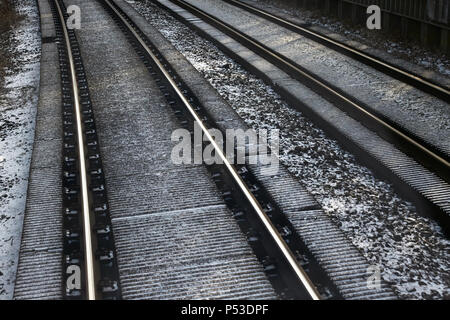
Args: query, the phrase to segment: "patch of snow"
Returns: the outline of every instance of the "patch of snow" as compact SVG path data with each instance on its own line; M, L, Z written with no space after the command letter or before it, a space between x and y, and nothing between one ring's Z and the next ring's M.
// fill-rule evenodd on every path
M0 104L0 243L0 299L12 299L19 252L25 206L29 169L34 136L35 116L38 97L39 77L40 38L38 13L35 1L23 1L16 1L18 13L24 17L15 28L9 32L15 47L11 48L13 58L8 69L1 89Z

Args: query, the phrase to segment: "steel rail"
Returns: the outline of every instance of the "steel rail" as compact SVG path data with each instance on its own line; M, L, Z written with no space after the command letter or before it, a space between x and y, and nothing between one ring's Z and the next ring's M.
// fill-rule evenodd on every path
M84 141L79 92L74 61L70 44L70 41L63 13L57 0L55 0L64 35L69 63L70 68L73 96L74 108L76 119L76 124L79 165L80 183L82 199L82 210L84 237L83 243L85 252L86 283L87 299L90 300L96 300L96 296L95 283L96 283L94 267L94 256L92 247L90 207L89 202L89 191L86 169L86 159L84 147L85 146Z
M213 146L215 150L225 165L227 169L255 211L265 227L283 254L290 266L313 300L320 300L321 296L314 285L311 281L306 273L296 260L295 256L290 249L257 200L248 188L232 164L230 163L220 147L216 142L199 116L192 105L186 98L170 75L139 34L134 29L117 9L113 6L109 0L105 0L105 2L121 20L138 41L142 47L153 60L172 87L193 118L199 125L205 135Z
M346 55L357 59L357 60L369 65L380 71L387 73L395 78L411 85L423 91L431 94L447 102L450 102L450 90L444 87L430 81L418 75L405 70L397 66L393 65L374 56L335 40L329 37L275 15L266 11L237 0L223 0L223 1L266 19L290 30L300 34Z
M282 69L294 75L294 77L301 77L305 79L316 86L320 92L324 92L333 99L338 101L336 107L347 109L344 111L356 112L358 116L357 120L362 120L370 125L375 125L382 132L388 132L386 136L397 142L395 145L400 147L427 167L434 171L446 181L450 181L450 162L439 154L407 134L401 131L366 108L358 103L347 97L319 79L303 70L293 62L233 27L198 8L183 0L169 0L182 7L197 16L216 25L226 33L253 51L257 50L270 59ZM341 105L349 106L348 109ZM402 147L407 144L408 148Z

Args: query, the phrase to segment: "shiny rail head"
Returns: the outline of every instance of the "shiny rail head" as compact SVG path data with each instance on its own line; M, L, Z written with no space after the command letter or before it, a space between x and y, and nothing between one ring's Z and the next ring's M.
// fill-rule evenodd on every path
M63 220L64 230L63 241L64 245L63 260L64 271L63 296L68 299L119 299L121 295L115 250L111 224L108 207L105 184L101 162L93 112L87 85L79 86L78 81L86 82L80 54L73 54L73 47L79 50L74 29L69 30L66 24L67 15L64 11L65 7L63 2L59 0L54 0L52 4L57 17L55 23L60 22L58 29L62 39L58 46L66 50L58 50L66 60L61 71L70 76L70 84L64 81L62 86L67 88L72 94L63 96L63 115L65 139L64 149L63 180L64 185L63 192L64 205Z

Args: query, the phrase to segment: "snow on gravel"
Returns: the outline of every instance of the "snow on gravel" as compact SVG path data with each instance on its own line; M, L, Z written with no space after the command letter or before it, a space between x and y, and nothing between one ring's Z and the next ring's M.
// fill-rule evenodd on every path
M435 223L418 215L415 208L396 194L391 185L374 177L368 169L358 164L354 157L342 148L300 113L293 110L268 86L227 57L213 45L148 1L128 1L179 50L252 128L280 128L280 160L299 180L317 200L331 218L370 262L381 266L383 279L390 283L401 299L450 299L450 244Z
M0 86L0 225L0 299L12 299L21 236L32 147L33 142L36 108L38 98L40 45L39 30L39 20L35 1L18 0L17 5L17 10L23 17L19 24L9 33L14 45L12 49L12 59Z

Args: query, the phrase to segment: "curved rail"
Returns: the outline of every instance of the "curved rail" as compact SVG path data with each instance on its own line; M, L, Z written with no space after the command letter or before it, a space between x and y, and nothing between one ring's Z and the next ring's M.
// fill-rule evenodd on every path
M67 299L109 300L121 298L121 290L112 223L110 216L106 184L92 103L90 98L89 89L79 44L74 30L68 28L65 21L70 17L65 11L66 7L62 0L49 1L51 7L56 30L60 69L63 125L63 164L62 168L63 210L63 259L62 263L63 277L63 297Z
M85 145L82 121L82 119L79 92L74 61L65 19L58 1L55 1L64 35L70 70L72 86L73 99L76 122L77 150L78 154L80 183L82 208L83 226L83 237L84 253L86 272L86 296L88 300L97 300L95 284L98 282L95 275L93 247L91 233L92 226L91 221L90 202L88 193L89 191L86 167Z

